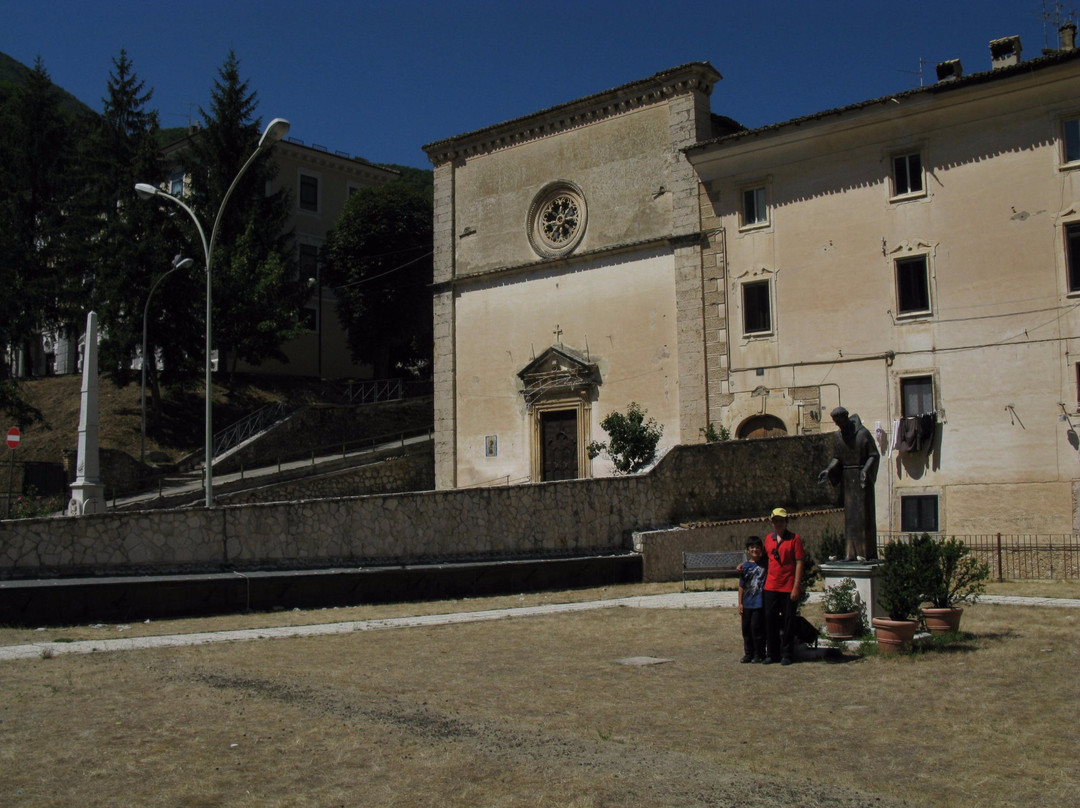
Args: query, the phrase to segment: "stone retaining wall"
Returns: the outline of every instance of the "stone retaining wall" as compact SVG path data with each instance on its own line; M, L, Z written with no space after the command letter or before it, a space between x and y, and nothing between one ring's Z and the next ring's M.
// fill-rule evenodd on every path
M633 533L693 521L764 517L777 503L796 511L834 506L832 488L816 484L817 471L826 465L831 454L831 435L790 437L676 447L647 475L489 488L333 498L226 506L196 510L98 514L81 517L0 522L0 577L228 569L287 568L471 558L493 558L631 550Z

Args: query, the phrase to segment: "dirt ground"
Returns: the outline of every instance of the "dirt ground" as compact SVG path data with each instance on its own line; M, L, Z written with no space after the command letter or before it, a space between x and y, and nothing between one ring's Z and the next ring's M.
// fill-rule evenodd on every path
M808 662L788 667L738 664L741 646L734 609L611 609L476 623L169 649L0 662L0 806L569 806L573 808L685 806L1072 806L1080 783L1076 767L1079 610L979 605L965 613L965 634L947 646L901 658L844 656L837 662ZM621 664L632 656L671 660L644 666Z

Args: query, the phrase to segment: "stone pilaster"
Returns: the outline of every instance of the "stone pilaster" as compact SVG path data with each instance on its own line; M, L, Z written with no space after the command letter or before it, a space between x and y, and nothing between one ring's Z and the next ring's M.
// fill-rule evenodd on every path
M454 168L452 162L445 162L434 167L434 205L433 216L434 264L433 279L436 286L433 303L434 315L433 376L435 462L435 484L437 489L453 488L456 484L456 449L455 316L454 293L451 283L454 277Z
M707 424L708 394L706 379L706 343L703 274L701 246L696 239L678 240L674 249L678 348L679 398L679 443L695 443L702 440L700 430ZM672 233L676 236L692 236L700 231L700 218L697 174L681 150L705 138L708 130L709 114L708 93L700 89L693 89L669 99L669 128L672 150L670 174L670 189L672 193Z
M699 184L699 206L701 218L702 240L701 256L704 294L705 370L707 383L708 421L718 426L724 425L723 409L728 399L726 395L729 364L726 276L726 234L718 210L718 199L712 188L705 184Z

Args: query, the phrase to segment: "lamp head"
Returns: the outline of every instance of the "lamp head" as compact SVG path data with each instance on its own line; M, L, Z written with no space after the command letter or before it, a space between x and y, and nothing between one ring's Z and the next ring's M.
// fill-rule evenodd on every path
M194 265L193 259L189 258L185 258L179 254L174 257L173 262L172 262L174 269L187 269Z
M160 189L148 183L137 183L135 186L135 190L138 196L142 199L147 199L158 194Z
M258 148L260 149L272 145L286 136L290 128L290 122L282 118L275 118L266 127L260 139Z

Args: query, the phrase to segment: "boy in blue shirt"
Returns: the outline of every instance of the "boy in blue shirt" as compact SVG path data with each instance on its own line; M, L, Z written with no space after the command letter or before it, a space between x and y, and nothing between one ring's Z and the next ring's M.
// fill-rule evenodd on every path
M764 555L764 547L761 538L757 536L750 536L746 543L746 550L750 560L744 562L737 567L739 574L738 603L744 646L744 656L740 659L741 663L762 663L766 652L766 637L763 592L767 568Z

